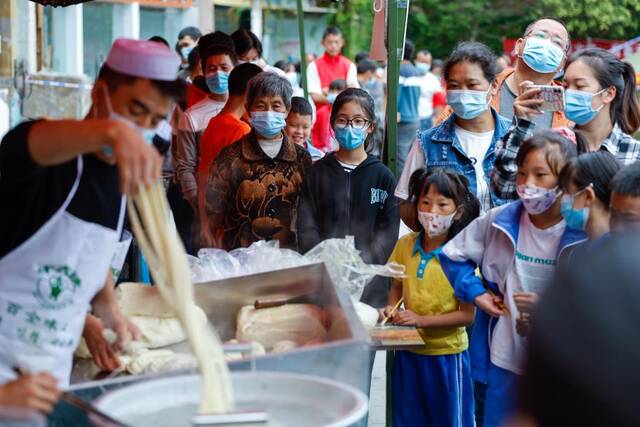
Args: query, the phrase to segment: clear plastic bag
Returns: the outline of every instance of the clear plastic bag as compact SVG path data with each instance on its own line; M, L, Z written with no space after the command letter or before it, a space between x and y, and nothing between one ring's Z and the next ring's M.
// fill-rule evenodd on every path
M360 252L356 249L353 235L342 239L328 239L320 243L308 252L304 257L311 260L324 262L334 283L350 295L354 300L359 301L365 286L377 275L387 277L401 278L405 276L405 266L393 263L385 265L378 265L366 264L360 256Z
M359 300L366 285L376 275L399 278L404 277L404 266L396 264L378 265L366 264L360 256L360 252L356 249L353 236L348 236L343 239L329 239L322 242L312 249L304 256L292 250L280 248L277 241L259 241L246 248L241 248L228 252L218 249L201 249L198 253L198 257L189 257L193 283L198 283L285 269L322 262L324 262L329 273L335 284L349 294L354 300Z

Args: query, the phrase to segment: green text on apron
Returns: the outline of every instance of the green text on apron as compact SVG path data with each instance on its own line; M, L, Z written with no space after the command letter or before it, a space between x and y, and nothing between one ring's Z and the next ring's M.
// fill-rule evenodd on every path
M80 155L77 159L77 175L72 188L61 208L30 238L0 260L1 291L0 296L0 384L15 378L14 367L19 366L35 371L48 371L58 379L60 387L68 386L72 363L72 356L83 329L85 317L92 299L103 286L121 233L125 210L125 198L121 203L117 230L82 220L70 214L67 209L77 190L82 175L83 161Z

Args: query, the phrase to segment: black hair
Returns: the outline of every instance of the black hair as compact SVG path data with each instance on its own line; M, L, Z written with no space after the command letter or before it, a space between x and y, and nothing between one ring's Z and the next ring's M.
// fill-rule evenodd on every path
M202 33L201 32L198 28L193 26L189 26L181 30L178 35L178 40L179 40L185 37L189 37L193 39L194 41L198 41L198 39L202 37Z
M439 59L433 59L432 62L432 70L435 68L444 68L445 64L445 63L443 60Z
M233 52L235 57L235 45L232 38L227 34L221 31L216 31L202 36L198 41L197 47L199 51L200 57L203 57L210 46L215 45L219 45L224 46Z
M197 49L192 49L188 56L188 68L191 72L192 71L196 68L197 64L200 63L200 59L199 50Z
M422 49L418 51L417 54L421 54L427 56L428 56L432 55L430 51L426 49Z
M452 68L459 63L464 62L474 63L480 66L487 81L491 83L495 81L497 72L496 67L496 58L493 52L485 45L479 42L461 42L456 47L451 54L446 63L444 69L444 76L446 81Z
M277 96L281 97L287 109L291 108L291 101L293 90L289 81L285 78L277 74L269 72L265 72L257 75L250 81L247 91L247 104L250 108L255 100L255 99L266 96L270 97Z
M332 106L330 118L330 122L333 128L337 115L345 103L357 102L365 113L367 117L365 118L372 123L376 121L375 110L375 103L372 97L365 90L358 88L347 88L338 95Z
M325 29L325 30L322 37L323 42L328 36L340 36L342 37L343 35L341 31L338 27L334 26L330 26Z
M357 63L357 73L359 74L363 74L370 71L375 72L377 69L377 65L375 62L368 59L365 59Z
M544 130L535 133L523 142L517 154L516 161L518 168L522 167L527 157L530 153L541 149L545 153L545 158L554 176L559 177L562 170L569 161L577 156L577 151L574 143L565 137L558 133L551 130Z
M566 191L572 182L580 191L591 185L596 196L608 211L611 197L610 182L622 166L613 155L605 151L597 151L583 154L570 160L563 168L559 178L560 186Z
M632 135L640 128L640 108L636 95L635 71L632 65L619 59L612 53L600 48L587 48L574 53L568 60L566 67L576 61L580 61L591 68L602 89L616 87L616 94L610 108L611 120L612 124L619 124L625 133Z
M290 71L287 71L292 68L292 66L297 73L295 64L292 63L286 60L280 60L273 64L274 67L279 69L285 72L285 73Z
M165 46L169 48L170 47L168 41L162 37L160 36L153 36L147 40L158 43L161 43L165 45Z
M228 48L228 46L222 45L210 45L203 56L202 54L200 59L203 72L204 73L206 69L206 64L209 57L216 55L228 55L233 65L237 64L237 58L234 50Z
M357 53L354 59L355 59L356 66L357 65L361 62L369 59L369 52L365 51L363 51L358 53Z
M452 239L470 223L480 215L480 203L476 196L470 191L468 178L454 171L441 168L428 169L422 168L415 171L411 176L409 183L409 200L413 203L416 214L418 211L419 203L422 196L428 192L430 187L434 186L437 191L445 197L452 199L456 205L458 218L455 217L447 236L447 240Z
M351 102L356 102L365 113L366 118L369 122L370 126L376 123L375 106L374 100L368 92L359 88L347 88L340 93L336 98L331 108L330 121L331 127L333 128L338 114L345 104ZM373 132L368 135L368 136L365 142L365 150L373 136L374 132Z
M262 44L258 37L254 33L243 28L241 28L231 34L231 39L233 40L235 47L235 51L237 56L242 56L246 53L253 48L258 52L258 56L262 58L263 49Z
M569 49L571 45L571 40L570 33L565 22L557 17L549 16L544 16L534 21L527 26L523 34L524 37L528 36L529 34L537 23L544 20L549 20L554 21L562 25L565 30L567 34L568 40L567 38L568 44L565 51Z
M346 89L347 88L347 84L345 80L343 79L336 79L330 83L329 88L330 91L341 91Z
M291 102L291 108L290 113L296 113L302 116L313 116L313 110L311 105L308 100L302 97L292 97Z
M115 71L106 64L103 64L98 74L97 80L101 80L105 82L110 92L112 92L120 86L125 86L134 84L136 81L143 78L128 75ZM187 85L183 79L177 78L176 80L168 81L148 79L154 87L160 91L164 95L169 97L175 101L180 102L186 97Z
M611 191L623 196L640 197L640 161L637 161L621 169L614 177L610 184Z
M250 80L262 72L263 72L262 68L254 64L249 63L245 63L237 66L230 72L228 86L230 96L231 95L241 96L245 94Z
M415 47L412 41L408 39L406 39L404 47L403 60L410 61L412 61L414 56Z

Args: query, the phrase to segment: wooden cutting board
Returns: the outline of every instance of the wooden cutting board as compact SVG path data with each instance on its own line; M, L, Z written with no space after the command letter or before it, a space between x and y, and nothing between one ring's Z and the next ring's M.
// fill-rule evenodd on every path
M373 346L379 349L401 349L423 347L425 344L415 327L408 326L386 325L378 325L369 331Z

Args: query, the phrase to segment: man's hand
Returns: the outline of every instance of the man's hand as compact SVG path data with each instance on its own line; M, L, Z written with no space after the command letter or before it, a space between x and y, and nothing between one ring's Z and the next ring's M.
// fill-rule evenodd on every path
M491 296L487 291L474 299L474 304L490 315L494 317L498 317L505 314L504 310L501 307L503 303L502 298L495 296Z
M104 329L101 320L91 315L87 315L83 332L83 337L95 363L101 370L110 372L118 368L120 365L118 354L112 350L111 346L104 337L102 333Z
M149 186L158 181L161 172L162 158L154 146L146 142L138 130L133 128L127 124L116 120L110 120L109 125L107 143L114 154L110 157L106 157L107 162L118 165L121 191L127 195L135 194L141 185Z
M20 407L32 409L44 413L50 413L60 396L61 392L57 386L57 381L54 377L47 373L41 373L39 374L26 374L15 380L6 383L0 386L0 406L5 407Z
M537 303L539 299L538 294L530 292L519 292L514 294L514 301L519 312L528 315L532 313L534 307Z
M515 100L513 105L514 111L514 115L519 118L529 121L533 121L535 117L544 113L540 109L544 101L539 96L541 90L538 88L528 88L534 83L530 81L524 81L519 85L520 95Z
M406 326L420 326L421 315L420 316L410 310L405 310L401 311L397 311L393 317L393 324L397 325Z

